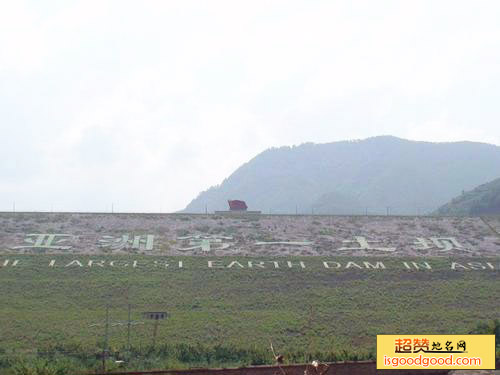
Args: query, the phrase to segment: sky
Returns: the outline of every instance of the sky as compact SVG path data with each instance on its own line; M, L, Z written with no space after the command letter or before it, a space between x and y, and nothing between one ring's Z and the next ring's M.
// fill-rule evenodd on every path
M237 168L267 148L311 142L322 143L384 135L436 142L470 140L500 145L500 1L417 0L393 1L271 1L206 0L116 1L42 1L0 0L0 129L2 137L0 152L0 211L173 212L184 208L200 191L219 184Z

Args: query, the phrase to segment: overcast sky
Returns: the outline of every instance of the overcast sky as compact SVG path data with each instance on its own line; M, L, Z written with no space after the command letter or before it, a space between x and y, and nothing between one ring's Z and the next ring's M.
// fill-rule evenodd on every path
M113 202L115 211L170 212L184 208L199 192L221 182L239 166L267 148L309 142L321 143L389 134L415 140L443 141L474 140L500 145L500 1L351 1L188 1L96 1L0 0L0 127L2 139L0 170L0 210L20 210L109 211Z

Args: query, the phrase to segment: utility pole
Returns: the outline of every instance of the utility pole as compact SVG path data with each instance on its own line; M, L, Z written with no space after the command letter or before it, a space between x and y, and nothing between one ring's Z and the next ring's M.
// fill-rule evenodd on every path
M112 203L111 206L111 213L114 213L114 203Z
M13 202L13 211L15 214L16 210L16 205L14 200Z
M158 329L159 319L155 319L154 325L153 336L153 348L155 347L156 343L157 331Z
M146 319L154 320L153 334L153 338L152 342L153 348L155 347L156 343L157 332L160 319L161 320L163 320L167 318L168 313L164 311L160 311L162 312L144 312L143 315Z
M105 338L102 356L102 371L106 373L106 361L108 350L109 330L109 305L107 305L106 308L106 312L105 333Z
M389 212L390 208L388 205L386 208L386 215L389 216Z
M127 348L129 356L130 356L130 341L131 323L131 306L132 305L128 304L128 316L127 333Z
M127 335L127 347L130 354L130 346L131 326L145 323L141 321L135 321L131 320L131 304L128 305L128 320L110 321L109 316L109 303L106 307L106 320L102 323L95 323L90 325L89 327L105 327L104 336L104 341L102 355L102 367L103 373L106 369L106 360L109 355L109 332L110 328L119 326L123 326L127 325L128 330Z

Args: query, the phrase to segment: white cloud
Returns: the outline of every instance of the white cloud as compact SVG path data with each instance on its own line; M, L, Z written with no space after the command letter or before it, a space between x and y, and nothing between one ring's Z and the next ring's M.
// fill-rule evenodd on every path
M43 64L47 54L44 31L40 26L40 22L36 14L30 8L26 2L20 0L18 1L4 1L0 3L0 77L9 74L28 74L38 71Z
M0 128L6 137L0 155L6 161L0 168L1 208L10 207L13 198L27 209L41 209L50 203L61 210L102 210L114 201L117 209L147 211L180 209L200 191L220 182L240 165L267 147L311 141L322 142L389 134L422 140L442 141L467 139L500 144L496 99L500 85L500 70L498 66L500 27L496 21L500 6L495 2L470 3L409 1L307 1L183 1L135 1L5 2L0 4Z

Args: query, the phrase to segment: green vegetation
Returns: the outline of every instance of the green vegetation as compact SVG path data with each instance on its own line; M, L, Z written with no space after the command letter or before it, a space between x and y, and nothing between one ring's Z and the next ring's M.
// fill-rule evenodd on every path
M485 184L481 185L470 191L464 193L460 196L455 198L450 202L437 209L436 214L440 215L459 216L497 215L500 215L500 178Z
M108 371L129 369L140 370L173 368L178 369L193 367L232 367L258 365L275 363L268 347L258 348L238 348L227 346L210 346L199 344L162 344L154 347L131 347L129 352L127 349L111 351L106 361L105 366ZM52 348L45 348L32 355L11 356L6 360L0 362L0 372L4 370L11 374L20 375L62 375L72 371L101 371L103 366L101 354L72 346L60 346ZM351 353L346 350L340 352L326 351L308 352L304 350L284 351L287 363L299 363L310 362L314 359L324 362L352 360L366 360L375 358L374 352L367 352Z
M476 334L495 334L496 350L496 358L500 358L500 319L496 319L492 321L486 321L478 323L478 325L469 333Z
M498 177L500 169L500 146L469 142L439 143L411 141L389 136L380 136L357 141L345 141L320 144L308 143L291 147L271 148L261 153L237 169L220 184L202 192L187 205L184 212L203 213L207 207L210 212L227 209L227 199L231 197L244 199L252 210L260 210L265 213L300 213L364 215L365 213L386 215L388 209L391 215L412 215L431 212L461 192Z
M235 365L272 363L268 340L292 362L312 359L373 358L376 334L413 333L468 333L476 327L478 322L496 319L500 310L500 287L497 270L450 270L451 260L446 258L428 258L433 270L406 270L402 265L403 261L423 262L422 258L319 258L315 257L259 258L258 261L279 261L281 268L254 268L208 269L206 260L217 260L226 265L236 259L243 265L257 258L233 258L125 256L26 256L15 256L21 261L17 267L0 267L0 367L12 369L21 362L28 366L47 360L52 364L60 363L73 368L93 368L99 365L98 353L103 349L104 326L91 326L105 321L105 305L110 304L110 322L127 321L127 305L132 304L132 319L145 321L131 328L131 355L127 357L127 325L111 325L109 347L115 358L126 358L129 368L146 368ZM169 311L170 317L159 324L156 347L152 348L153 322L142 320L141 311ZM383 261L387 269L371 269L343 268L350 260L358 263ZM90 260L107 260L106 267L62 267L75 259L85 265ZM326 260L340 262L342 269L325 269L321 263ZM155 259L160 265L168 259L169 267L148 267ZM488 261L498 267L498 259L480 259L483 263ZM51 259L56 259L58 267L47 267ZM306 263L305 270L296 265L300 260ZM112 268L107 264L113 259L118 266ZM286 266L287 260L296 264L292 269ZM131 267L133 260L138 260L138 268ZM183 261L183 268L177 268L178 261Z

